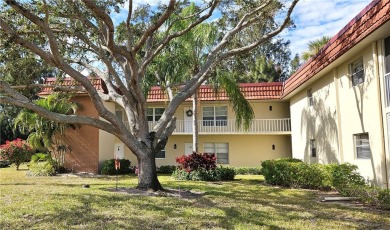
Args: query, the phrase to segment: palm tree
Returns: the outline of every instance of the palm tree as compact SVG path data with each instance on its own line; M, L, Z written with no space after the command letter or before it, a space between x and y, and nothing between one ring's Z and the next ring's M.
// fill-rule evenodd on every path
M212 23L207 24L202 24L184 36L171 43L169 48L155 66L159 68L152 71L152 73L158 76L159 82L163 88L165 88L168 94L172 93L172 88L176 82L183 82L190 79L194 73L198 72L201 65L206 59L209 50L218 35L218 28ZM214 79L208 83L213 85L216 90L224 89L227 94L236 114L236 122L237 126L243 125L245 129L249 129L250 123L254 116L253 110L250 104L241 93L237 81L228 77L229 71L216 70ZM198 92L193 95L192 113L193 111L193 152L198 152L198 100L197 96ZM196 6L192 3L183 11L184 15L178 16L178 22L171 29L179 31L187 27L191 22L188 20L182 20L196 11ZM187 69L182 67L187 65ZM173 58L176 61L172 62Z
M319 52L322 47L328 43L331 38L332 37L326 36L322 36L321 38L311 41L308 44L308 51L306 51L302 54L302 58L304 61L308 61L308 60Z
M22 110L15 119L14 129L18 128L22 132L26 132L30 133L27 140L33 147L41 151L49 151L52 155L53 159L58 163L58 166L63 166L65 158L65 154L68 150L67 146L64 141L65 134L65 130L70 127L76 128L72 125L59 123L45 119L30 110ZM44 98L39 99L34 103L52 112L69 115L71 114L75 114L78 106L74 103L69 101L69 98L56 93Z

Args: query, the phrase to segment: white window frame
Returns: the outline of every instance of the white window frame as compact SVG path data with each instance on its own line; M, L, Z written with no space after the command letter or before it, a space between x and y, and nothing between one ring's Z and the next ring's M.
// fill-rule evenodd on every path
M352 86L356 86L360 84L364 83L365 79L364 65L363 58L361 58L357 60L350 64L350 69ZM361 69L358 68L361 67ZM356 80L354 79L357 78ZM361 77L360 75L361 73Z
M159 117L161 117L161 115L162 115L164 111L165 111L165 108L161 107L148 107L147 110L147 117L151 116L152 117L152 121L147 120L150 122L156 122L160 119L156 119L156 115L159 115L160 115ZM156 111L158 109L162 109L164 110L161 114L157 114ZM149 114L149 109L153 110L152 111L152 114Z
M205 154L206 153L214 153L216 157L217 164L229 164L229 143L216 143L208 142L203 144ZM218 149L218 145L226 145L226 148L224 148L228 151L226 153L224 152L219 152ZM226 161L221 163L219 160L221 160L221 156L219 157L217 156L222 154L226 154L227 156L227 158L222 158L225 159L226 159ZM206 147L206 145L213 145L213 147L212 148L215 150L212 152L206 151L206 148L210 148L210 147Z
M228 111L228 107L226 106L206 106L202 107L202 114L203 126L227 126ZM212 120L205 120L205 108L212 108L213 110ZM226 113L226 115L221 116L217 116L217 114L216 112L218 108L224 108ZM226 117L226 119L216 119L219 117Z
M357 133L359 134L354 134L353 137L354 146L355 154L356 159L371 159L372 155L371 149L370 146L369 133ZM366 152L368 146L369 156L366 156L361 153L363 153L362 149L366 148ZM361 151L360 155L359 154ZM360 149L360 151L358 150Z
M385 91L386 103L386 107L389 107L390 105L390 63L389 65L390 57L390 36L389 36L385 38L383 42L383 46L384 60L383 59L384 67L384 75ZM388 44L386 47L386 42L388 42ZM386 55L387 53L387 57Z

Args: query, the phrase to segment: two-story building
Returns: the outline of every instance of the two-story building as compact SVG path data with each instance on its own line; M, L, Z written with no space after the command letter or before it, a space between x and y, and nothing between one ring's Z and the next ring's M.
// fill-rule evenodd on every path
M216 94L210 87L202 86L199 91L199 151L216 153L218 164L233 166L258 166L262 160L289 157L298 158L311 163L343 163L347 162L357 165L361 174L367 179L383 187L389 186L390 166L390 0L374 0L325 45L316 56L312 58L284 83L269 83L241 84L241 90L253 106L255 117L249 130L245 131L236 128L234 114L223 91ZM114 152L130 160L134 165L137 161L132 153L113 135L90 127L83 127L79 130L71 130L67 140L72 149L67 158L67 167L79 171L99 172L99 164L105 160L113 158ZM169 140L164 151L160 152L157 157L157 165L173 165L177 156L192 153L192 103L189 99L176 110L177 128ZM148 119L151 124L159 119L165 107L165 97L160 88L156 87L149 92L148 101ZM98 116L86 95L80 94L74 99L87 106L80 112L84 115ZM125 121L125 114L112 103L107 102L107 108ZM97 89L104 90L100 79L91 79ZM53 84L54 80L50 78L46 84Z

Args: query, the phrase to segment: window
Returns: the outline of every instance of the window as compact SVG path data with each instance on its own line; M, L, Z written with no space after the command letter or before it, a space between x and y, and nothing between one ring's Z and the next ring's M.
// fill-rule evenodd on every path
M117 118L121 120L122 121L124 121L123 114L123 110L116 110L115 113Z
M371 152L369 142L369 134L367 133L363 133L359 134L355 134L354 136L354 139L356 155L357 159L370 159L371 157Z
M153 122L154 122L158 121L161 117L165 109L163 108L148 108L147 111L147 117L148 121Z
M203 107L203 126L227 126L227 106L216 106L214 107Z
M313 106L314 102L312 93L311 89L307 91L308 105L309 106Z
M351 64L351 73L352 85L355 86L364 82L364 73L363 60L361 59Z
M165 149L162 150L158 153L157 153L155 158L158 159L165 159Z
M217 160L217 164L228 164L229 162L228 143L204 143L204 152L207 153L214 153L216 156Z
M384 56L385 70L385 86L386 102L386 106L389 107L390 105L390 36L384 39L385 54Z
M315 139L311 139L310 142L310 151L311 157L316 157L316 144Z

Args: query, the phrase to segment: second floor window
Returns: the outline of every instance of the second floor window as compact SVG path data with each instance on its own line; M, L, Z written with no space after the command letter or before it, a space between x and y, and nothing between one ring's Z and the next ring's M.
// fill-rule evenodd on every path
M154 122L158 121L161 117L165 109L163 108L148 108L147 111L147 117L148 121L153 122Z
M365 79L364 73L363 60L361 59L351 64L351 73L352 85L355 86L364 82L364 77Z
M314 102L313 95L312 96L312 92L313 91L309 90L307 92L308 106L313 106Z
M315 139L311 139L310 142L310 151L311 157L315 157L317 156L316 143Z
M203 107L203 126L227 126L227 106L215 106L213 107Z

